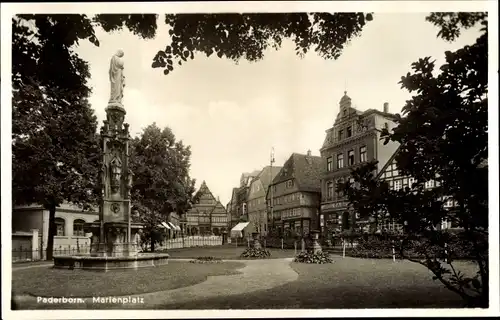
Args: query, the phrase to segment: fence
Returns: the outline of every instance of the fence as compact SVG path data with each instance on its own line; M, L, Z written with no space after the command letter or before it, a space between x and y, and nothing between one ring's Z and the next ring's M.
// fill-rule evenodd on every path
M168 239L155 244L155 250L161 250L176 249L194 247L198 247L219 246L223 244L223 240L222 236L186 236L173 239ZM145 251L150 249L150 243L142 246Z
M12 262L24 262L42 260L46 254L46 250L34 249L30 247L22 247L22 246L12 250ZM66 246L55 246L53 251L53 255L81 255L90 254L90 245L82 245L78 246L72 245L68 245Z
M159 243L155 244L155 251L195 247L219 246L223 244L222 236L188 236L165 240ZM35 249L28 247L20 246L12 250L12 262L22 262L42 260L45 255L45 250ZM65 246L54 246L53 255L86 255L90 254L90 245L69 245ZM145 252L150 251L150 244L142 244L142 251Z

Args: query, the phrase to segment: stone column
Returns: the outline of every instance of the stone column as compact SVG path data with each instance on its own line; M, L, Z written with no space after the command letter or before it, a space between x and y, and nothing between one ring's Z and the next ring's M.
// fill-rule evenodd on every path
M39 230L37 229L33 229L31 230L32 234L32 241L31 239L32 247L32 260L38 260L42 257L40 256L39 235Z

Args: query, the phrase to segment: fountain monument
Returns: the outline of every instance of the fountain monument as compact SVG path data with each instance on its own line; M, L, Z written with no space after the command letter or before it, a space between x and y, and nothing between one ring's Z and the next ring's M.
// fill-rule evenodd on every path
M90 255L54 256L54 267L59 268L106 270L115 269L134 268L167 264L169 254L140 254L138 240L140 231L144 225L131 222L131 201L130 196L133 180L133 174L129 166L129 143L130 137L128 124L124 123L126 112L122 104L123 92L125 85L123 51L119 50L111 59L109 72L110 88L110 97L106 111L106 118L100 132L102 155L102 166L100 170L100 179L102 194L99 206L99 220L95 222L86 224L85 230L92 233Z

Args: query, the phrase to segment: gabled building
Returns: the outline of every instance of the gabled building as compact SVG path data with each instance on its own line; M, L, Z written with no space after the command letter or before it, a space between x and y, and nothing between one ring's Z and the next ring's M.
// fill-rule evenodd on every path
M255 170L250 173L243 173L240 179L240 186L237 192L236 201L236 208L238 220L243 219L248 221L248 198L250 185L252 181L260 172L260 170Z
M399 151L399 148L380 171L376 178L387 182L391 190L398 190L407 188L407 187L411 189L416 180L413 177L402 174L397 165L397 161L395 159ZM377 229L378 232L385 231L398 232L402 232L405 227L392 219L380 216L378 220ZM458 205L457 202L450 197L448 197L444 203L444 208L452 211L456 209ZM440 225L436 226L437 228L446 229L454 229L458 228L457 222L442 221ZM424 183L424 189L431 189L440 186L440 182L439 179L432 179Z
M299 234L308 235L310 231L320 228L318 218L320 205L321 191L321 173L324 166L324 161L321 157L313 156L309 150L308 153L304 154L293 153L283 166L274 179L272 185L268 189L266 197L269 210L272 214L268 214L268 223L269 229L274 229L281 233L293 231Z
M187 235L206 235L210 234L219 235L223 232L227 232L228 228L227 211L217 198L214 197L214 196L207 186L205 181L203 181L198 192L198 202L194 204L190 210L185 214L184 221L182 221L183 229Z
M377 173L383 168L399 146L396 142L390 142L386 145L380 140L381 129L385 128L391 131L396 125L396 116L388 112L388 103L384 103L383 110L369 109L363 112L356 109L352 106L351 98L345 93L339 104L339 111L332 127L326 130L326 136L320 152L324 162L321 178L321 207L320 226L324 235L331 235L331 233L353 228L356 224L356 215L348 206L348 202L344 194L337 192L337 184L350 179L350 170L372 160L378 160Z
M281 169L280 167L265 166L260 173L252 179L249 190L247 203L248 217L248 221L254 225L254 229L262 235L266 235L268 230L267 219L267 215L266 196L269 186Z

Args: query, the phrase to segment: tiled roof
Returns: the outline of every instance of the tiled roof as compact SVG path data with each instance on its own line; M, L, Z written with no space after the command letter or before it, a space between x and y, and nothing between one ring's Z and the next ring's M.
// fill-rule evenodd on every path
M291 178L295 178L299 189L303 191L318 192L322 191L320 183L321 173L325 164L325 160L318 156L310 156L302 154L293 153L285 163L283 167L273 180L273 185L287 180Z
M264 190L268 190L267 189L271 181L277 176L280 171L282 167L278 166L273 166L271 170L271 166L265 166L256 178L260 179L262 186ZM272 170L272 178L271 176L271 172Z

